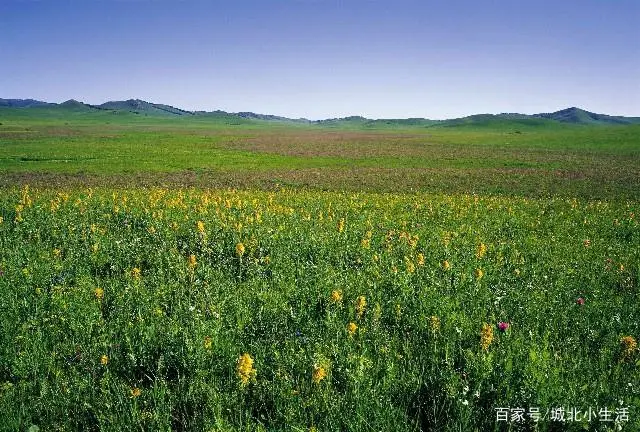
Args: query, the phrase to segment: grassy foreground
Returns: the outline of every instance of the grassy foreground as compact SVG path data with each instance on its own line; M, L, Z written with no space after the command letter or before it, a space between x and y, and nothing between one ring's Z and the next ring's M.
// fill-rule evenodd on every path
M284 190L272 191L198 191L190 189L95 189L35 190L3 189L0 205L0 430L125 430L290 431L451 430L640 430L640 358L636 342L640 334L640 233L638 200L601 201L565 198L486 197L461 194L381 194ZM499 407L508 408L509 422L496 421ZM523 408L523 422L510 416ZM558 408L563 408L565 422L559 421Z

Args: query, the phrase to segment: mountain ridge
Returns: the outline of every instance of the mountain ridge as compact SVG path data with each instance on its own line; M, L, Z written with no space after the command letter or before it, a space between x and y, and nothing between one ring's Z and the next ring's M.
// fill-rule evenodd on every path
M213 111L189 111L169 105L154 103L138 99L131 99L120 101L108 101L99 105L92 105L72 99L59 103L46 102L33 99L0 99L0 108L8 109L58 108L77 111L88 110L96 110L118 112L124 111L140 115L179 117L223 117L236 118L240 120L253 120L271 122L285 122L334 126L349 124L354 124L366 126L387 125L422 126L427 127L436 125L449 126L480 126L507 121L531 125L543 125L549 122L557 123L602 125L613 124L640 124L640 117L618 116L594 113L577 107L571 107L548 113L529 114L511 113L489 114L475 114L463 117L443 120L434 120L423 118L378 119L369 119L362 116L351 116L318 120L309 120L305 118L291 118L268 114L260 114L248 111L231 113L219 110Z

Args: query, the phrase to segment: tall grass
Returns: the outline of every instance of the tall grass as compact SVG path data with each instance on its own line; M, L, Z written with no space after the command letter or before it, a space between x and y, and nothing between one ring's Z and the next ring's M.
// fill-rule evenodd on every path
M44 191L3 189L0 211L0 430L220 430L414 431L423 430L590 430L621 427L630 431L640 429L640 356L634 343L640 335L640 235L638 202L601 202L559 198L533 199L465 195L340 193L281 190L277 192L218 190L113 189ZM618 422L605 423L604 417L561 422L552 419L552 409L609 410ZM497 408L524 409L523 421L497 422ZM536 407L542 415L537 424L532 417Z

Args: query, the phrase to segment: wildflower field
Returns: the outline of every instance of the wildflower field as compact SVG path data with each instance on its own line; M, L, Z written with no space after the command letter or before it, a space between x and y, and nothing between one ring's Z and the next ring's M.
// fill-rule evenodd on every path
M640 332L640 207L637 200L594 200L565 197L540 198L438 193L374 193L284 189L270 190L127 188L50 188L9 187L0 197L0 430L52 430L335 431L640 430L640 359L637 342Z
M103 112L0 109L0 431L401 431L640 430L640 150L639 126L585 126L508 122L455 127L371 126L354 124L320 126L214 119L169 119Z

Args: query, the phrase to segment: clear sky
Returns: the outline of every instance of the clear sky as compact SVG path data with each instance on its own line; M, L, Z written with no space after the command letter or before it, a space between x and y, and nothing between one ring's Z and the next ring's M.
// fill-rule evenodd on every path
M440 119L479 113L521 112L531 114L576 106L600 113L640 116L640 0L389 0L74 0L0 0L0 98L33 98L57 103L72 98L94 104L112 100L136 98L192 110L247 111L313 119L360 115L373 118L422 117Z

